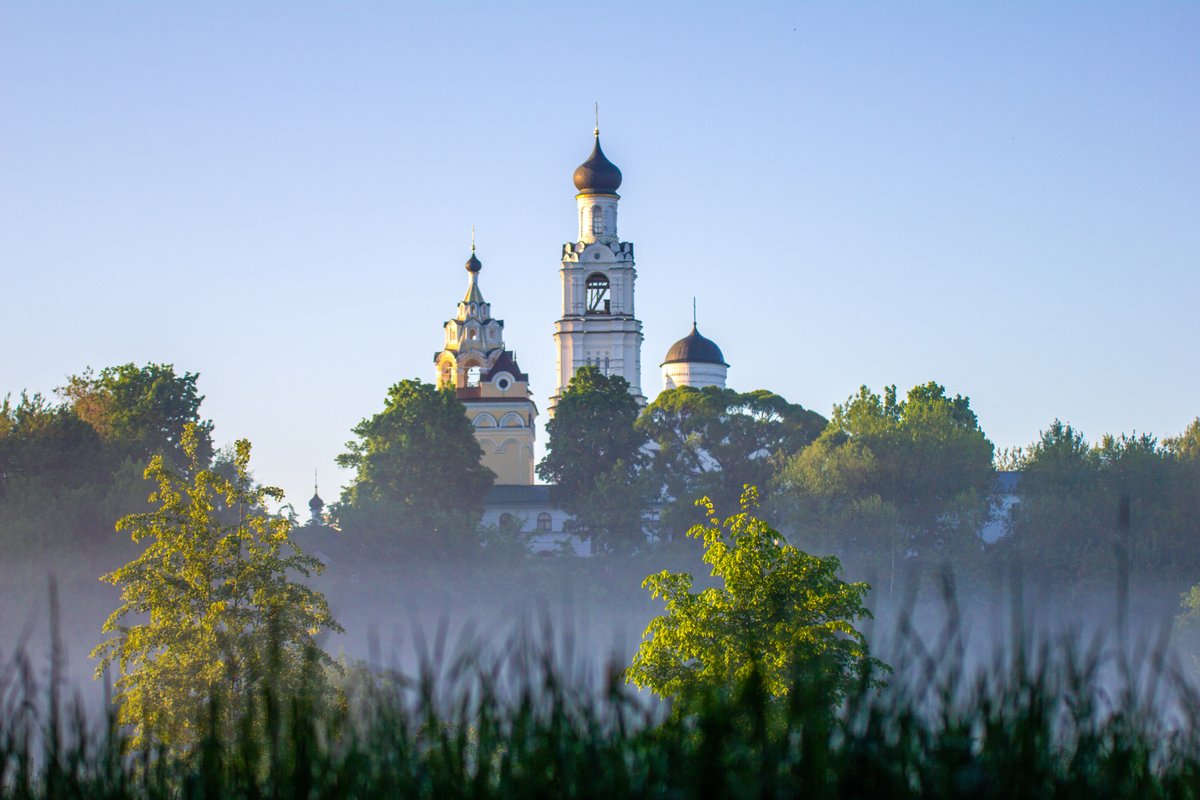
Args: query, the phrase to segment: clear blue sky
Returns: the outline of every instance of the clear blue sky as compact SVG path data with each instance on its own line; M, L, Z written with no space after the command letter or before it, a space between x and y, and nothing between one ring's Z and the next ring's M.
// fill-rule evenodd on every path
M605 152L623 169L621 235L637 245L639 317L645 322L644 387L656 393L660 355L688 329L695 294L702 330L724 348L734 388L769 388L825 415L860 385L909 387L932 378L969 397L997 446L1027 444L1056 416L1073 422L1093 440L1106 432L1178 433L1200 409L1200 4L539 3L18 3L0 2L0 283L3 287L0 391L50 390L84 367L154 361L197 372L219 443L250 437L258 478L283 486L297 506L308 497L314 467L330 500L344 478L332 465L357 420L380 409L387 386L404 377L430 378L443 323L465 289L470 227L477 226L483 288L544 409L553 381L560 245L574 236L573 169L590 151L593 101L599 101Z

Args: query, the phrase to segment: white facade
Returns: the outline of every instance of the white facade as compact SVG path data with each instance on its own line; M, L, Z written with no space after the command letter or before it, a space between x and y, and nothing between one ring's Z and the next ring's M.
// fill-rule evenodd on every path
M663 389L668 390L685 386L700 388L708 386L716 386L720 388L726 388L728 368L725 364L693 362L671 362L662 364Z
M642 323L636 318L634 301L636 275L632 243L619 241L617 229L618 195L614 192L598 192L582 188L577 197L578 239L563 245L561 271L561 318L555 323L556 365L556 383L549 407L551 413L575 372L582 366L595 366L605 374L621 376L629 382L631 394L641 403L645 402L641 385L641 367Z

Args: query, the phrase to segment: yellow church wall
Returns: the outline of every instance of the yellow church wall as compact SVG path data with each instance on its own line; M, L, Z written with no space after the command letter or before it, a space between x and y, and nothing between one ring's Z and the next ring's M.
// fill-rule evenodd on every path
M534 433L517 410L508 410L490 405L474 409L469 403L467 413L474 429L475 436L483 451L482 463L496 475L496 483L500 485L532 485L534 481L533 449Z

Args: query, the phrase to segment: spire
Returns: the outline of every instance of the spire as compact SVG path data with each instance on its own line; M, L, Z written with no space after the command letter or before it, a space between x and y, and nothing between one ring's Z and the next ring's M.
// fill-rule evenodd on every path
M696 300L694 295L693 300L693 329L696 330L697 326Z
M470 276L468 290L463 302L466 303L475 303L479 304L485 302L481 292L478 286L478 274L482 268L482 262L476 257L475 229L472 225L471 248L471 255L465 264L465 268L468 272Z
M573 181L579 194L615 194L622 181L621 170L606 157L600 145L598 119L598 102L596 108L596 122L594 147L588 159L574 171Z
M314 494L309 503L309 507L312 514L313 523L320 524L320 514L325 505L324 501L319 496L317 476L317 471L314 469Z

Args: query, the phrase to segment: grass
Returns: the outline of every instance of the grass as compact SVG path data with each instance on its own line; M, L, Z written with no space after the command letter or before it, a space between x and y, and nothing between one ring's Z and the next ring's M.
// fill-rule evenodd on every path
M186 753L159 747L133 753L113 714L91 721L65 696L55 657L41 685L28 658L13 656L0 671L0 798L606 798L1187 798L1200 796L1200 743L1196 738L1197 698L1166 657L1165 641L1123 652L1065 641L1023 647L1021 637L986 668L968 670L965 639L954 625L931 643L906 630L891 659L898 669L882 690L861 686L831 713L821 681L799 675L783 701L766 697L754 677L730 692L709 696L688 709L670 709L628 689L613 665L599 678L573 662L570 648L547 634L515 637L496 653L474 643L448 657L443 640L421 648L420 666L412 677L352 664L331 692L280 696L266 681L241 698L212 698L198 744ZM231 736L216 724L222 703L236 703L241 724Z

